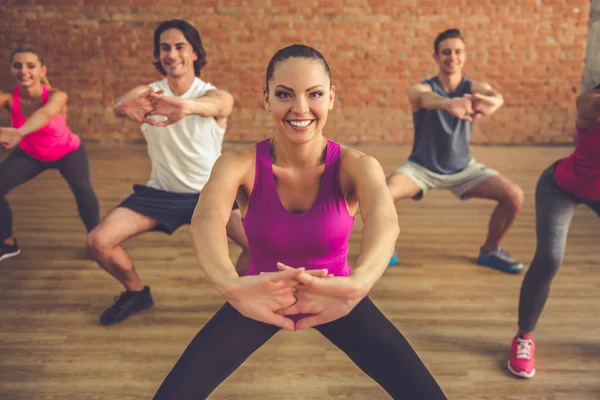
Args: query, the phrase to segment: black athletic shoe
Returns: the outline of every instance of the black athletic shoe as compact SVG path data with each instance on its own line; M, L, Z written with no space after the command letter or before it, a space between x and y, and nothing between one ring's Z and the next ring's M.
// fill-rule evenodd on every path
M420 190L416 195L412 196L412 199L416 201L422 200L424 196L424 194L423 190Z
M0 261L12 257L16 256L21 253L20 252L16 238L13 245L9 245L2 243L0 245Z
M149 286L145 286L143 290L138 292L126 291L121 293L119 297L115 299L115 304L106 310L100 317L100 323L103 325L110 325L119 323L134 313L153 307L153 301Z

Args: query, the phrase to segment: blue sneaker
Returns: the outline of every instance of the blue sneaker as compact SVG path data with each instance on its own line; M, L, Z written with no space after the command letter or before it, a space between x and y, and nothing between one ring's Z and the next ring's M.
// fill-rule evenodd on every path
M480 253L477 259L479 264L483 265L503 271L503 272L516 274L521 272L524 268L523 264L517 261L505 250L500 247L492 252L487 252L480 248Z
M388 267L390 267L398 264L399 263L399 259L395 250L388 264Z

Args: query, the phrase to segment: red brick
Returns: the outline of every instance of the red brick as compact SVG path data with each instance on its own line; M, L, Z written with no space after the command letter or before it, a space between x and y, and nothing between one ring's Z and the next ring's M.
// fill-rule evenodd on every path
M5 52L25 38L36 38L46 57L52 84L70 93L70 124L87 140L139 142L141 134L136 124L115 119L110 112L110 106L116 97L134 86L162 78L152 67L152 31L162 19L187 18L200 29L209 62L201 77L233 93L237 104L227 134L227 141L256 140L272 134L273 124L270 116L262 107L262 89L266 65L276 50L290 43L303 42L316 47L327 57L339 96L327 128L329 135L343 142L408 143L412 141L412 118L405 92L407 86L436 73L436 67L431 58L432 42L437 32L452 26L461 28L467 40L469 52L465 72L474 79L488 81L503 93L507 103L495 116L478 122L473 132L473 143L543 143L571 141L574 121L573 103L580 84L584 61L590 3L573 0L544 0L541 7L538 0L509 0L501 5L489 0L474 3L463 0L413 0L402 6L395 0L305 0L297 4L286 0L272 0L270 4L253 1L189 0L185 4L174 0L125 0L118 3L105 0L83 0L66 4L50 0L16 1L6 0L0 8L0 46ZM0 88L8 89L14 84L6 74L0 76Z

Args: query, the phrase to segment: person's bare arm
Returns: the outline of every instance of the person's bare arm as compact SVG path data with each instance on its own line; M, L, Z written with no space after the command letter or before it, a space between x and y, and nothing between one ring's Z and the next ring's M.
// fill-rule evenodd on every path
M151 99L153 110L149 115L158 115L168 118L164 121L153 123L157 126L167 126L177 122L186 116L191 115L196 115L204 117L211 117L221 121L229 117L233 111L234 100L231 94L226 91L217 89L208 91L203 95L197 98L191 99L184 99L174 96L168 96L152 95Z
M396 210L392 196L387 186L384 172L378 161L373 157L355 152L356 154L348 154L348 158L344 164L349 175L354 182L354 189L359 204L363 227L359 256L353 269L352 277L358 281L360 286L369 290L381 276L385 270L394 250L397 238L400 232Z
M212 169L210 179L204 187L193 215L190 226L190 233L199 263L206 273L208 278L216 285L218 290L225 294L229 281L239 277L229 257L227 241L226 227L238 189L242 184L244 176L253 164L251 151L245 147L233 149L221 155L216 162Z
M197 259L209 280L213 282L223 297L244 316L289 330L294 331L294 321L275 312L287 307L295 303L294 290L298 283L294 278L303 272L302 268L261 275L239 277L229 256L226 227L237 192L249 172L254 170L256 154L253 145L227 151L218 159L213 168L208 182L204 187L193 215L190 227L190 234Z
M471 88L473 109L477 116L489 116L496 112L504 103L504 98L500 93L492 88L490 84L483 82L479 82L473 81Z
M430 86L426 84L417 84L407 88L407 93L411 107L413 112L417 112L421 109L442 109L447 111L455 117L464 120L471 121L473 112L471 105L471 99L468 97L447 98L433 92Z
M12 94L10 93L0 92L0 108L4 108L8 110L9 110L10 104L12 100Z
M22 136L23 136L36 131L47 125L54 116L64 113L68 99L67 93L59 90L54 90L50 92L47 103L33 113L27 120L18 130Z
M126 118L139 123L153 123L154 121L148 118L148 114L153 111L153 107L149 97L155 92L151 87L145 86L138 86L131 90L126 94L116 99L113 108L114 115L120 118ZM161 91L156 93L163 93Z

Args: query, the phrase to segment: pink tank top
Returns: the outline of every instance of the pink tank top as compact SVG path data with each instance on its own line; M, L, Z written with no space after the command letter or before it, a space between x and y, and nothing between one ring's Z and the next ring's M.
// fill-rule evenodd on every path
M80 144L80 138L71 132L66 123L66 114L53 116L48 124L36 131L24 136L19 143L19 147L33 158L43 161L50 162L59 160L69 153L79 148ZM11 120L14 128L19 128L28 120L22 115L20 104L20 85L14 88L11 112ZM49 95L49 87L44 85L43 88L42 98L43 104L47 103Z
M280 262L293 267L304 267L308 269L318 269L327 268L329 273L338 276L349 276L351 271L347 261L348 251L348 241L355 218L349 214L344 196L339 183L340 163L340 145L331 141L327 141L326 157L324 171L316 200L308 211L300 214L291 213L281 204L276 188L271 159L270 139L257 143L256 168L255 182L249 201L248 209L243 221L243 225L248 239L251 263L246 275L255 275L261 272L273 272L278 271L276 264Z
M586 200L600 200L600 123L593 129L589 130L577 129L576 147L573 153L569 156L559 161L555 169L554 176L557 183L562 190L578 198Z

